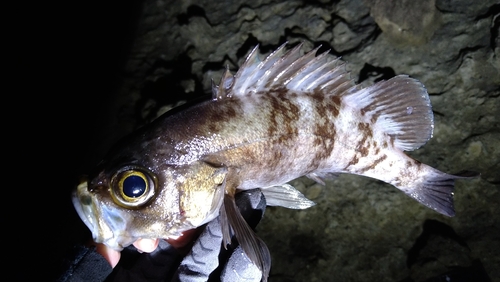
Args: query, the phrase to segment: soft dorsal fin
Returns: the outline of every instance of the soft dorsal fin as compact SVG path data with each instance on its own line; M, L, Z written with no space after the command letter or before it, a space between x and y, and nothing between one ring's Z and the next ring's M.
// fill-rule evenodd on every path
M258 45L251 51L242 65L234 76L226 69L218 85L212 82L213 99L218 100L234 96L242 96L273 89L286 88L301 93L311 92L315 90L320 90L329 95L339 95L355 85L345 67L345 63L339 59L333 56L329 56L327 51L316 56L319 46L302 56L301 51L302 43L285 53L285 43L269 55L262 62L258 57Z
M432 137L433 129L433 114L428 94L423 84L416 80L411 78L406 75L398 75L386 81L382 81L363 89L358 89L352 88L349 94L343 97L343 102L351 107L359 110L361 115L372 123L376 127L388 135L393 137L395 147L406 151L415 150L424 144Z

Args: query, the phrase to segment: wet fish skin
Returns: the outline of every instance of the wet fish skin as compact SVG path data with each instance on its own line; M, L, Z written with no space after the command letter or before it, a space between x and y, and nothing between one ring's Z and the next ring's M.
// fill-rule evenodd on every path
M124 140L111 151L89 181L81 183L74 196L73 201L78 212L92 232L96 240L119 250L139 238L164 238L178 235L183 231L197 227L215 218L220 212L225 243L230 243L231 234L235 234L244 251L263 272L263 280L266 280L270 267L270 256L266 246L245 223L234 204L234 194L239 190L258 188L275 204L293 208L304 208L314 205L299 193L294 192L287 182L304 175L321 182L332 174L347 173L368 176L390 183L421 203L447 216L453 216L453 187L456 179L478 176L470 171L455 175L447 174L414 160L402 152L419 148L431 138L433 129L433 116L426 88L417 80L401 75L363 89L351 80L343 62L324 53L316 55L316 49L304 55L300 54L300 45L285 53L284 44L263 61L258 60L256 47L235 75L226 70L219 84L212 84L213 99L166 114ZM123 194L124 178L130 176L144 180L149 188L136 198Z

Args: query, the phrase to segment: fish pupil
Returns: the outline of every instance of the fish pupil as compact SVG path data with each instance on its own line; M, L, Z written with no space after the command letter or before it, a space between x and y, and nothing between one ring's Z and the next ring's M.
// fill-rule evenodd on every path
M128 197L134 198L142 196L145 193L146 189L146 183L144 179L142 177L133 175L128 177L123 181L123 193Z

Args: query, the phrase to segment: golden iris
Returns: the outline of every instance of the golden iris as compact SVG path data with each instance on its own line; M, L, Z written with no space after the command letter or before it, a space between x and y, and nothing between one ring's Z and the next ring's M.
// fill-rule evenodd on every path
M115 175L112 179L112 195L114 200L119 204L126 207L138 207L148 202L155 194L154 188L155 184L155 179L150 174L138 169L129 167L119 171Z

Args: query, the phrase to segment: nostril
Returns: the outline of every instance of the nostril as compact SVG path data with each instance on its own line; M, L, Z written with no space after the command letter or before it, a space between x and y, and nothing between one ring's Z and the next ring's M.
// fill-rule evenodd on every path
M79 199L82 205L84 205L88 206L92 204L92 200L90 196L86 195L82 195L84 196L80 196Z

